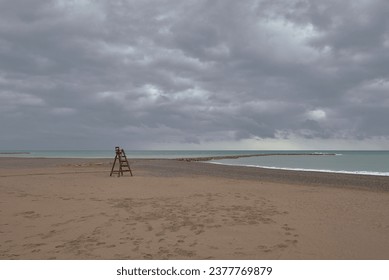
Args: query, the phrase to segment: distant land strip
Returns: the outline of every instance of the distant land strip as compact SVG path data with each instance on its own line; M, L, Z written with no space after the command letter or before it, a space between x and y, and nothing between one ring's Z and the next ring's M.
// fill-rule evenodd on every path
M185 158L178 158L175 160L181 161L185 161L189 162L194 161L206 161L215 160L230 159L234 159L246 157L268 156L334 156L337 154L335 153L271 153L269 154L259 154L239 155L221 156L205 157Z
M20 154L30 154L30 152L0 152L0 154L9 155L14 155L17 154L15 155Z

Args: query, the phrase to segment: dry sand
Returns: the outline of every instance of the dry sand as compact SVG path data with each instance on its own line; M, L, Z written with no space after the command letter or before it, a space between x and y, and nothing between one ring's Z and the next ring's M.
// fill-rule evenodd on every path
M111 160L0 158L0 259L389 259L389 177L346 175L309 172L295 172L215 165L207 163L170 160L136 160L131 162L134 176L109 177Z

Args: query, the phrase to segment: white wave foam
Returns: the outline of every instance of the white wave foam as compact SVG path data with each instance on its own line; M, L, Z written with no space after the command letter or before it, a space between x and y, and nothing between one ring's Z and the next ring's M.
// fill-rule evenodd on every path
M233 166L238 166L251 167L268 169L281 170L300 171L315 172L332 173L349 174L360 175L381 176L389 176L389 172L384 172L364 171L355 171L337 170L317 169L296 168L277 167L271 166L250 165L229 164L222 163L209 161L208 163Z

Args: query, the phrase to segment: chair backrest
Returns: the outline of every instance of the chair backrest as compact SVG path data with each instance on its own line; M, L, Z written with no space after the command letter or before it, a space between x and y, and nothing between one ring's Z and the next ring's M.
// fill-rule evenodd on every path
M120 147L115 147L115 149L116 155L120 155L121 153Z

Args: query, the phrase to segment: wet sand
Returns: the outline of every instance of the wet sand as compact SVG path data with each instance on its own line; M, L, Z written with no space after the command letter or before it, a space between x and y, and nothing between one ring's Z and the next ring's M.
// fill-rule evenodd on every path
M389 259L389 177L290 171L216 165L203 162L180 160L130 160L134 176L109 177L112 160L102 159L60 159L0 158L0 259Z

